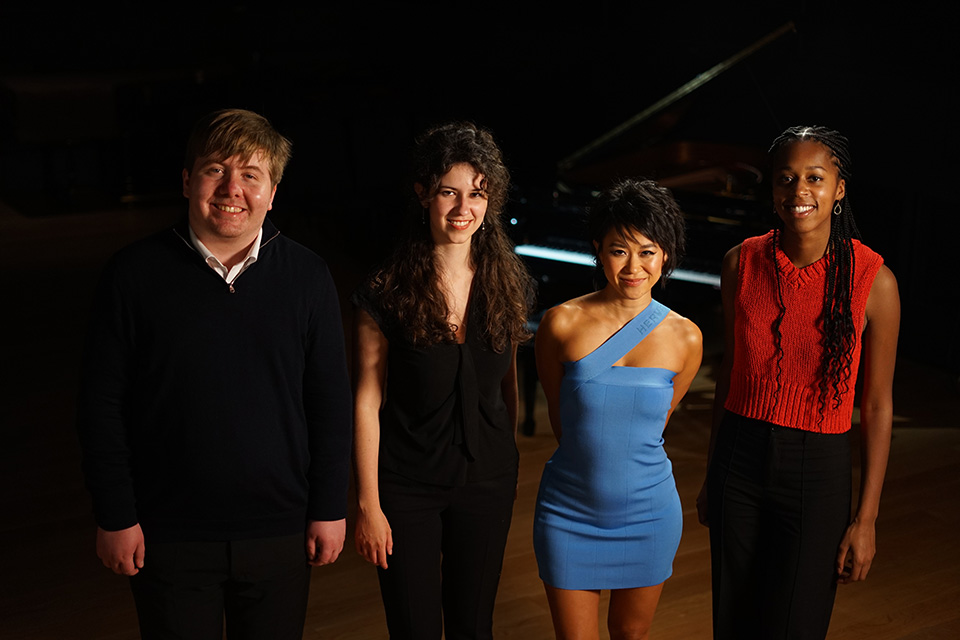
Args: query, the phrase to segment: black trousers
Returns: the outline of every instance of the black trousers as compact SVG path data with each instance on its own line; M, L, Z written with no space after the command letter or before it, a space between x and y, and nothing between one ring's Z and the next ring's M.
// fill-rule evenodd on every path
M492 615L514 503L517 477L515 473L493 480L469 483L462 487L441 487L424 484L381 471L380 483L381 506L390 524L394 543L393 554L388 557L388 570L378 569L380 586L391 640L439 640L443 631L447 640L492 638Z
M708 491L712 571L714 638L743 640L824 639L828 628L836 592L836 553L850 519L851 493L851 466L848 434L819 434L745 418L728 412L720 427L708 477Z
M147 542L143 569L130 579L138 614L142 639L147 640L222 640L224 617L229 640L302 640L310 576L304 546L304 533L291 536L224 542Z

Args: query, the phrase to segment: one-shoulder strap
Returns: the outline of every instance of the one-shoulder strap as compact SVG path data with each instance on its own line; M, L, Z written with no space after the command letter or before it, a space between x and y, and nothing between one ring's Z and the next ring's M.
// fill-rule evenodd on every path
M654 299L648 306L596 349L578 362L579 367L578 376L581 380L589 380L606 370L628 353L652 331L666 317L670 310Z

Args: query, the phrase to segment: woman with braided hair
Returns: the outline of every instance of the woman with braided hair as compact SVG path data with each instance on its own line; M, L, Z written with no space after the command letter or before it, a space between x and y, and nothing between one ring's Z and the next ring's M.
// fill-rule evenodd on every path
M708 476L697 504L701 521L710 527L712 566L714 638L761 639L823 639L827 632L837 585L865 579L875 553L875 523L889 450L892 421L892 386L899 322L899 296L895 278L879 256L860 242L848 194L851 166L847 139L824 127L792 127L775 140L771 149L774 206L783 228L747 240L727 253L722 268L722 294L725 322L725 354L718 377ZM863 388L860 404L861 477L858 506L851 519L851 461L848 435L862 348Z

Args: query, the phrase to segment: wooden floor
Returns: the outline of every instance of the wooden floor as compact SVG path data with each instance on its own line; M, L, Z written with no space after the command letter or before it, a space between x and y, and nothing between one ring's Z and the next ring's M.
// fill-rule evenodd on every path
M3 295L0 427L0 639L128 639L138 637L134 609L126 582L100 566L94 554L94 526L79 470L79 452L73 428L77 360L93 283L104 258L115 248L168 222L169 211L72 216L67 219L26 220L0 206L0 289ZM956 532L960 521L960 421L957 383L947 375L902 360L898 365L896 395L897 421L878 530L878 557L867 582L841 587L829 636L831 640L867 638L874 640L960 638L960 546ZM653 637L662 640L710 637L709 555L706 530L696 523L694 500L703 477L715 355L713 351L665 435L684 508L685 526L672 577L666 584L654 624ZM541 470L554 448L541 401L537 404L538 428L534 436L521 438L520 492L514 515L497 604L495 625L498 638L546 639L553 637L546 601L538 578L531 543L533 505ZM386 637L374 569L361 560L350 543L337 564L314 571L305 638L361 639Z

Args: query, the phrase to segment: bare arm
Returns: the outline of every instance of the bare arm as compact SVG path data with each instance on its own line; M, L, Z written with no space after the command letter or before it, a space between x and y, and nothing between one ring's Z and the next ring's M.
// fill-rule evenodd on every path
M682 346L685 352L683 368L676 375L673 380L673 386L674 392L670 410L667 415L667 424L670 418L689 388L700 366L702 359L702 335L698 327L691 321L683 319Z
M725 411L724 406L729 393L730 381L735 349L735 303L739 268L740 244L727 252L722 263L721 276L721 294L724 322L724 349L722 361L716 376L716 386L713 410L713 417L707 457L707 470L710 465L718 431ZM697 500L698 517L701 524L709 526L707 511L707 487L705 479Z
M379 413L385 390L388 341L371 316L366 311L356 309L355 340L355 368L354 421L355 425L354 460L358 501L358 515L355 534L356 550L369 562L387 569L387 556L392 555L393 544L390 526L380 507L378 484L378 471L380 432Z
M880 497L890 449L893 413L892 388L899 328L900 304L896 279L887 267L883 265L874 280L867 303L867 322L863 337L863 391L861 403L861 478L858 507L838 550L837 563L838 582L844 584L865 579L875 554L875 523L878 513Z
M560 357L560 347L561 343L556 333L558 321L557 316L557 308L547 310L541 322L536 335L535 352L538 375L547 401L550 425L558 442L562 436L559 407L560 386L563 375L563 367Z

